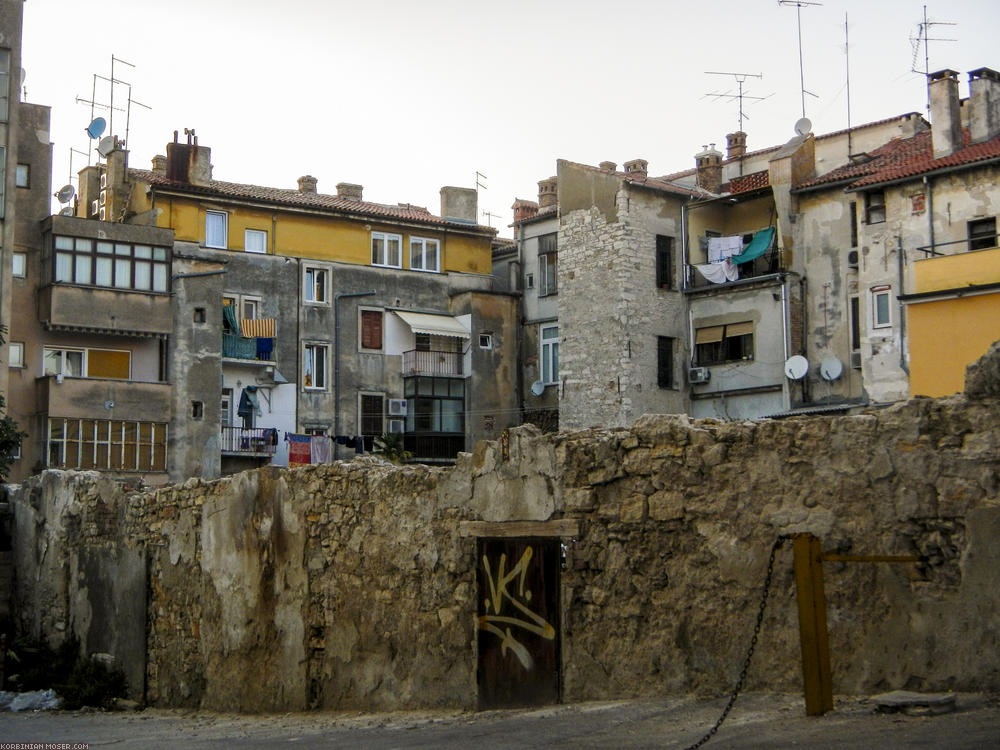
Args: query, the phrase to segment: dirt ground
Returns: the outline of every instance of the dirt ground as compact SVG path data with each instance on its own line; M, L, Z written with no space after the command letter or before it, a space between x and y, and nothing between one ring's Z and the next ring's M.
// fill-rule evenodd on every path
M230 748L271 748L285 744L300 748L347 748L365 750L460 748L464 750L551 748L609 749L685 748L698 741L714 723L726 701L674 698L657 701L600 702L564 705L535 710L472 712L441 711L370 714L331 712L255 716L155 709L133 712L49 712L0 714L0 750L4 743L89 743L89 747L140 748L147 750ZM721 730L703 746L710 749L777 748L827 748L841 750L900 750L912 748L943 748L965 750L1000 748L1000 701L994 696L959 694L956 712L935 716L875 713L875 704L867 698L838 698L835 710L822 717L806 717L801 695L752 694L740 697Z

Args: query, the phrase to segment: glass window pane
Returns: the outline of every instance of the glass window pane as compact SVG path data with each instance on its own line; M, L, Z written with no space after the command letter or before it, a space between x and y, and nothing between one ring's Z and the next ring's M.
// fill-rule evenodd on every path
M131 288L131 261L128 259L117 258L115 261L115 273L114 286L117 288Z
M72 250L74 247L73 239L68 237L56 236L54 239L54 245L55 249L61 249Z
M464 380L454 379L449 381L450 383L450 396L455 397L464 397Z
M147 259L152 257L152 249L150 246L142 245L134 245L134 254L136 258L145 258Z
M390 265L396 266L400 265L400 237L396 236L387 237L387 264Z
M67 253L57 253L55 265L55 281L68 282L72 282L73 278L73 272L72 268L73 256Z
M43 373L46 375L55 375L61 372L62 362L62 354L61 350L45 349L43 355Z
M112 286L112 259L108 257L102 257L98 256L96 259L96 271L95 284L99 286Z
M154 260L160 260L162 261L167 259L167 253L165 248L155 247L157 248L153 248L152 256Z
M113 251L113 247L112 243L108 242L104 242L98 241L96 249L98 253L111 254Z
M136 261L134 265L135 269L135 284L134 288L142 290L147 290L151 289L151 264L147 261Z
M372 240L372 264L385 264L385 256L384 245L382 237L373 235Z
M115 243L114 250L116 255L131 255L132 248L130 244Z
M81 284L91 284L91 265L92 257L89 255L75 255L75 273L74 278L76 283Z
M449 392L449 381L446 379L438 379L434 381L434 395L439 396L447 396Z
M153 265L153 281L152 288L154 291L163 292L167 291L167 265L158 263Z
M93 249L93 241L89 239L81 238L77 238L75 243L77 252L91 253Z
M441 429L445 432L463 432L463 405L461 401L453 400L441 401Z

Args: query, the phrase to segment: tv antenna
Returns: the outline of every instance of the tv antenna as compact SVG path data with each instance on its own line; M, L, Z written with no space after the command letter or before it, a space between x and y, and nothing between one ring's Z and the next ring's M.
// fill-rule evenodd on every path
M802 118L806 117L805 98L806 94L819 98L816 94L806 90L804 83L803 52L802 48L801 25L801 7L822 6L823 3L804 0L778 0L778 4L782 6L796 6L798 38L799 64L800 70L800 83L802 114Z
M478 193L479 188L488 189L488 186L482 181L488 179L486 175L476 170L475 175L475 184L477 192Z
M932 38L929 33L932 26L956 26L955 22L937 21L930 21L927 16L927 6L923 5L923 20L919 23L916 36L911 35L910 40L913 50L911 66L912 72L923 75L926 81L930 73L929 56L929 41L955 42L957 39L945 38ZM924 70L917 69L917 59L922 44L924 55ZM928 80L926 111L930 119L930 90Z
M492 228L492 220L502 218L502 216L493 213L485 209L480 212L483 216L487 217L488 226Z
M705 94L706 97L732 99L737 99L739 109L738 116L739 132L743 132L743 120L751 118L745 113L743 104L744 100L762 100L769 97L751 96L744 92L744 84L747 78L751 78L762 79L762 74L730 72L705 71L705 74L715 75L730 76L734 77L738 87L737 93L733 94L728 91L719 93L711 93Z

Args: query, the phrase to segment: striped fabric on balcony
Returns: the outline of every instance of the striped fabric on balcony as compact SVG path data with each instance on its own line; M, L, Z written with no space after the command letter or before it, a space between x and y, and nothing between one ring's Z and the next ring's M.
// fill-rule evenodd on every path
M242 335L249 338L275 338L275 318L267 318L265 319L240 319L240 327Z

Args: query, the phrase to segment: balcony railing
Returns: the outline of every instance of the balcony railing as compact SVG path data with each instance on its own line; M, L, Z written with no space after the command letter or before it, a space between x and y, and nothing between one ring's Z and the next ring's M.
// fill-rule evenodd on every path
M237 454L261 456L270 456L276 452L278 432L273 428L245 428L222 426L221 431L221 452L227 454Z
M413 460L440 460L455 459L458 453L465 450L465 437L461 434L421 434L405 433L404 438L404 449L413 454Z
M776 273L782 270L780 260L780 253L773 249L764 255L746 263L738 264L739 280L751 279ZM688 273L688 288L705 288L719 285L706 279L692 264L687 267Z
M273 338L256 338L237 336L233 334L223 333L223 358L265 361L273 361Z
M457 352L410 350L403 353L403 375L430 375L459 376L463 375L463 355Z

